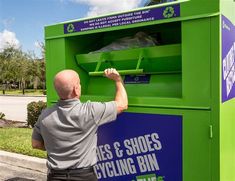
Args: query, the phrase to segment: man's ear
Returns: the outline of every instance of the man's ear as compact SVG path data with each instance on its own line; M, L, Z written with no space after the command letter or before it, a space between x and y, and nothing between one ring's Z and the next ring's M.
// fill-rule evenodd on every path
M76 85L76 87L75 85L73 91L75 95L76 96L80 96L80 86Z

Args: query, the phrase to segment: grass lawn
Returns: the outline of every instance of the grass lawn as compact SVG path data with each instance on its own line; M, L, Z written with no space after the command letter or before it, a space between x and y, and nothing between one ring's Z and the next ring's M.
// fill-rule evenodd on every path
M43 90L39 89L35 91L34 89L25 89L25 95L43 95ZM5 93L7 95L23 95L22 90L17 90L19 89L13 90L13 89L11 90L6 90ZM1 89L0 94L1 95L3 95L3 91Z
M38 150L32 149L31 143L31 139L32 129L30 128L0 128L0 150L2 150L16 153L43 158L46 158L46 152Z

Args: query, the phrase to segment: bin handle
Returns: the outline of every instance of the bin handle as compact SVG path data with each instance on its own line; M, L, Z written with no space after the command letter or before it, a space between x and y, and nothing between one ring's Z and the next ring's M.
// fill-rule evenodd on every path
M142 74L143 73L143 69L135 69L131 70L118 70L119 74L122 75L129 75ZM98 71L96 72L89 72L89 75L92 76L100 76L104 75L104 71Z

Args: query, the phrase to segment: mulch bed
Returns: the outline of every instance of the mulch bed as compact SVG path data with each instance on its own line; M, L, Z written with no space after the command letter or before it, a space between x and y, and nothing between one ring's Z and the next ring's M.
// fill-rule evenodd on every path
M0 119L0 128L10 127L19 128L27 128L28 126L26 122L21 122L12 120Z

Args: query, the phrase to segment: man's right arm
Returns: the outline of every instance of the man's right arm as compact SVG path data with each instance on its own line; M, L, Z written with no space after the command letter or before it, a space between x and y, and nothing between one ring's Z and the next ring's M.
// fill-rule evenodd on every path
M118 114L122 112L128 108L128 100L127 95L122 79L120 75L116 69L110 68L111 69L106 69L104 72L105 76L110 79L115 81L116 86L116 90L115 101L117 105L117 112Z

